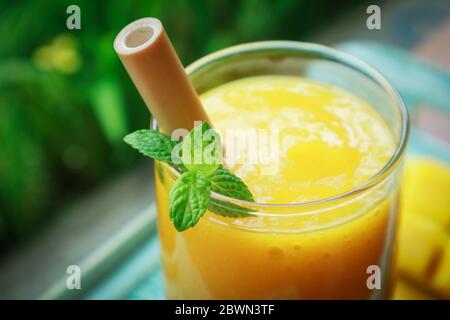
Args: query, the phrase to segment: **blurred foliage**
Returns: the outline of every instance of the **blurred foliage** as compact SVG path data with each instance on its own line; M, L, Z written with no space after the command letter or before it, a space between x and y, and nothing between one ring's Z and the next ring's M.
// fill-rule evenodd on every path
M339 10L345 10L345 6L334 0L276 0L239 0L191 1L187 0L113 1L76 1L81 9L81 30L66 30L66 9L73 1L0 1L0 58L0 243L24 238L64 202L88 190L110 176L128 168L136 161L137 155L122 142L122 137L129 131L147 126L149 117L143 104L112 48L114 37L120 29L133 20L147 16L155 16L162 20L181 58L185 65L212 51L242 42L272 39L300 39L320 26L326 27ZM359 1L346 1L346 6Z

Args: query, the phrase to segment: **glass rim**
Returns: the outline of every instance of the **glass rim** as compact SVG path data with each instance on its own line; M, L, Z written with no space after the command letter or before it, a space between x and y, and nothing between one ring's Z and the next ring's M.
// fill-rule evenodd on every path
M405 151L409 137L410 126L409 119L409 115L406 106L397 90L391 86L381 73L369 64L358 58L348 53L323 45L314 43L294 41L277 40L275 41L262 41L240 44L216 51L201 58L190 64L186 69L188 76L192 76L201 69L213 63L219 62L232 57L240 55L267 52L296 52L302 54L307 54L338 63L361 73L374 81L388 94L390 99L394 102L400 112L401 120L401 133L400 138L392 155L387 163L375 174L350 190L328 197L312 201L296 203L270 203L252 202L226 196L211 191L211 196L213 199L232 203L240 206L265 209L272 208L301 208L332 203L335 201L349 199L380 184L388 178L400 162ZM176 178L182 173L170 166L167 166L170 171ZM157 129L157 124L155 119L153 119L152 127ZM272 215L265 213L255 212L252 214L261 215Z

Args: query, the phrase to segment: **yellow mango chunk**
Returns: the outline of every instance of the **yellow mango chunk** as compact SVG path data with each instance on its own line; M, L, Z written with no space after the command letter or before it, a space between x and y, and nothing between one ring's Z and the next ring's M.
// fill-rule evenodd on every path
M429 300L434 298L434 297L423 291L416 286L412 284L408 281L403 279L399 279L396 283L395 289L393 295L393 299L396 300Z
M405 165L404 177L401 206L403 215L418 214L425 216L429 219L434 221L445 228L450 229L450 166L441 162L424 158L414 158L408 160Z
M447 238L447 234L444 229L432 221L420 215L409 215L402 218L399 234L399 245L398 266L400 271L410 277L426 285L428 283L436 264L445 246Z
M445 245L445 249L443 253L439 264L436 270L433 281L433 286L441 295L447 299L450 299L450 237Z
M409 283L403 278L397 280L397 286L394 295L394 299L425 299L427 294L418 289L414 283L420 284L423 289L437 296L450 299L450 188L450 166L442 162L425 158L409 158L405 164L404 177L402 188L399 234L399 246L398 265L400 273L413 281Z

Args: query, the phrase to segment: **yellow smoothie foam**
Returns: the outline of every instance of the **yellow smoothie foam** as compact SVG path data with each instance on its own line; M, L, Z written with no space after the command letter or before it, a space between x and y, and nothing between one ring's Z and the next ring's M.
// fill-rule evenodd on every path
M391 132L378 114L363 100L337 87L293 76L258 76L228 83L203 94L201 100L216 129L224 131L226 129L279 129L279 171L274 175L262 175L258 164L238 164L233 171L244 180L254 193L256 202L277 203L296 203L316 200L340 194L357 186L377 173L387 162L393 153L395 145Z

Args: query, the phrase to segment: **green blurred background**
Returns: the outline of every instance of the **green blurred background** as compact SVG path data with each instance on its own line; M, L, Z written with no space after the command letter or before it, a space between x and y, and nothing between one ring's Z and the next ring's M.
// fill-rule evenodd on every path
M139 156L122 142L122 138L127 132L148 126L149 115L142 101L112 49L113 38L123 26L138 18L152 16L162 20L184 65L210 52L238 43L267 39L299 39L330 25L339 13L361 1L303 0L241 0L191 1L187 0L115 1L82 1L72 2L43 0L39 1L2 1L0 8L0 108L0 251L29 237L59 212L60 207L74 201L94 188L134 166ZM81 9L81 30L70 31L66 27L66 7L76 3Z

